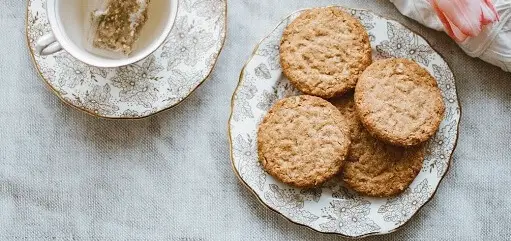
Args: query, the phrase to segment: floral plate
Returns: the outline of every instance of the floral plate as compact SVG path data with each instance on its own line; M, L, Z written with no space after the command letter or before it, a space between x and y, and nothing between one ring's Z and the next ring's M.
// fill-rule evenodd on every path
M227 4L226 0L180 0L177 18L172 31L164 44L150 56L140 62L125 67L106 69L87 65L75 59L65 51L49 56L40 56L35 53L35 42L38 38L51 31L46 14L46 0L28 0L26 33L30 51L37 69L41 76L57 96L67 103L95 116L107 118L140 118L149 116L177 105L196 89L211 73L223 46L226 34L226 14Z
M446 106L446 114L438 132L428 145L428 152L421 172L409 188L402 194L393 198L372 198L361 196L343 186L341 180L336 179L328 182L320 188L305 190L294 188L277 181L265 172L259 164L256 143L257 126L269 109L278 99L299 93L282 74L279 59L279 45L283 30L301 11L293 14L281 22L274 31L257 46L253 55L242 71L239 83L232 100L232 109L229 127L232 166L237 176L259 199L263 204L293 222L323 233L330 233L355 238L390 233L403 225L424 205L431 199L447 171L456 143L461 112L457 96L454 77L448 65L438 53L420 36L395 21L384 18L366 10L345 9L359 19L369 32L374 59L393 57L402 57L412 59L428 69L436 78L443 95Z

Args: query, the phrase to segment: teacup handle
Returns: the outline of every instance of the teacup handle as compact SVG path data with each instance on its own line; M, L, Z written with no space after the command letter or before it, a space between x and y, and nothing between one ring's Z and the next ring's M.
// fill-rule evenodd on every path
M35 45L36 51L39 55L50 55L58 52L62 50L62 48L60 44L56 39L54 34L52 33L48 33L37 40Z

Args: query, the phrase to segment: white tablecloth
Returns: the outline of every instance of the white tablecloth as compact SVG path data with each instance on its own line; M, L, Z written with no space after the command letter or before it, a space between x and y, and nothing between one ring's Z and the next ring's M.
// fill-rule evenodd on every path
M85 240L341 240L335 236L319 234L289 222L262 206L251 193L242 186L231 170L226 129L231 95L237 83L240 70L255 46L283 17L300 8L333 4L370 9L384 16L396 19L425 36L453 67L463 110L460 138L451 168L434 199L405 227L393 234L384 237L390 240L437 240L441 239L472 240L494 240L511 238L511 110L511 75L481 61L468 57L444 34L426 29L400 15L388 1L276 0L229 0L229 17L227 42L213 76L180 106L154 117L138 121L112 121L93 118L63 104L47 89L36 73L28 54L25 37L25 14L26 0L0 0L0 240L44 240L48 239Z

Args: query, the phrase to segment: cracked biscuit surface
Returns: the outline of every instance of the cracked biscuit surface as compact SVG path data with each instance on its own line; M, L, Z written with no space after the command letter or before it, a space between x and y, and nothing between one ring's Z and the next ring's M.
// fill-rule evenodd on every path
M368 133L359 120L355 110L353 95L352 93L341 98L332 99L331 102L338 108L349 127L350 131L351 147L343 171L343 180L345 184L357 192L364 195L375 197L387 197L394 196L404 191L413 181L419 173L422 168L425 155L425 145L407 148L389 145L375 138Z
M264 169L271 175L283 182L296 187L307 188L320 185L338 173L341 169L347 156L350 143L349 130L339 111L331 103L318 97L303 95L285 98L277 102L263 119L258 129L257 140L259 159Z
M444 115L445 108L442 96L436 81L427 70L411 60L405 59L387 59L376 61L366 69L360 77L355 90L355 97L356 109L360 119L369 132L381 140L397 146L414 146L429 140L437 131Z
M284 74L294 86L305 94L328 98L342 95L355 87L359 76L367 66L371 65L371 48L368 34L362 24L348 13L336 7L308 9L295 19L284 31L280 47L280 60Z

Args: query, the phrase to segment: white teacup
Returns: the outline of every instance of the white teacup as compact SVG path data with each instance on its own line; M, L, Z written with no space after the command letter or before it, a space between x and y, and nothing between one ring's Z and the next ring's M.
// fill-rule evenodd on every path
M47 0L47 13L52 32L40 38L36 43L36 52L41 55L49 55L60 51L63 49L80 61L98 67L116 67L128 65L139 61L148 56L160 47L170 33L176 18L178 6L178 0L152 0L148 8L148 19L141 31L139 40L137 42L137 47L128 57L119 59L109 58L92 53L86 50L86 46L87 32L85 28L85 21L87 21L87 9L91 0Z

